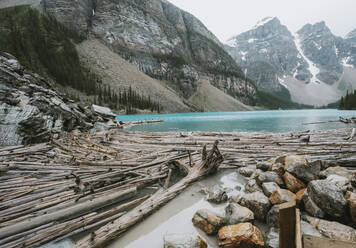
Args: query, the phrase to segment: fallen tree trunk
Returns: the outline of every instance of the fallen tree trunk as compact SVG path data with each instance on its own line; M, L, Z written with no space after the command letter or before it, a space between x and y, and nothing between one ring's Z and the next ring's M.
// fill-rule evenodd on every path
M167 189L162 189L158 191L147 200L137 207L115 221L104 226L98 230L86 236L73 246L77 248L96 247L101 247L115 239L129 228L140 221L144 218L175 197L192 183L207 175L214 174L223 161L223 157L220 152L217 146L219 141L215 141L213 148L207 156L203 151L203 159L201 163L192 167L179 163L183 170L187 172L187 175L181 180Z
M137 191L135 187L126 190L115 193L110 195L97 198L93 200L84 202L73 206L69 208L60 210L56 212L40 216L0 229L0 239L11 236L48 223L50 222L59 220L75 216L78 214L83 214L87 212L92 211L110 204L120 201L125 200L135 195Z

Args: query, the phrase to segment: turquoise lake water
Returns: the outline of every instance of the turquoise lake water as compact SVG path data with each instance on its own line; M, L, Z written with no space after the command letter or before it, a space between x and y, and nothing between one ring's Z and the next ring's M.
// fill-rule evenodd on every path
M302 125L305 123L334 120L338 120L339 116L348 117L356 117L356 111L342 111L331 109L321 110L289 110L267 111L231 112L201 113L158 114L146 115L121 115L116 118L122 121L163 120L165 122L141 125L127 129L127 131L169 132L202 131L235 132L255 132L259 131L270 132L283 132L309 130L322 130L343 128L352 126L341 123L331 123L308 125Z

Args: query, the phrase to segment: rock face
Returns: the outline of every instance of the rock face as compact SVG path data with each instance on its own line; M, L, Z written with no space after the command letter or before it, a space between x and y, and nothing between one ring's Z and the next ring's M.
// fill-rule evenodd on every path
M187 99L196 92L199 80L204 77L214 86L233 97L249 104L256 97L256 90L254 85L245 81L242 71L228 53L224 50L223 46L219 41L200 21L190 14L176 7L167 1L162 0L134 1L129 0L119 1L103 0L99 1L87 0L74 2L70 0L42 0L42 6L44 11L52 15L62 23L85 36L94 36L98 38L114 51L129 61L146 74L154 78L166 80L170 82L169 86Z
M305 216L307 217L304 217L309 224L310 224L316 229L323 235L331 239L339 240L349 242L356 242L356 230L351 227L341 224L337 222L328 221L311 217Z
M236 203L231 203L225 208L225 212L226 216L225 217L228 223L228 224L232 225L241 223L246 222L250 222L254 220L254 215L252 211L245 207L243 207Z
M189 234L166 234L164 237L164 248L207 248L207 244L199 235Z
M252 211L253 212L256 219L264 220L268 211L270 207L270 203L267 197L262 193L258 191L253 193L243 195L241 198L240 203L242 206L246 207Z
M25 70L14 57L3 52L0 56L0 146L5 146L45 142L52 137L56 138L64 131L71 131L75 129L80 129L87 130L93 126L93 121L100 119L89 109L75 103L54 90L52 85L37 75Z
M232 248L260 248L264 247L264 243L263 239L262 234L258 228L254 226L250 223L243 223L229 226L225 226L219 230L218 236L219 242L219 247Z
M346 93L345 88L350 90L355 89L354 80L343 75L348 70L353 70L356 63L356 39L355 30L351 32L344 39L333 34L323 21L312 25L308 24L302 27L297 33L293 34L276 18L269 17L262 20L255 26L251 29L234 37L227 41L225 48L238 63L247 72L247 76L255 81L259 87L278 92L284 87L288 89L291 95L293 100L299 103L319 105L334 101L337 99L336 97ZM323 96L318 95L323 90ZM307 97L302 97L304 93ZM342 83L338 82L341 78ZM308 99L312 96L312 100Z
M222 216L220 216L213 212L209 210L205 209L201 209L196 212L192 220L193 224L202 230L209 235L211 235L217 233L219 229L224 224L224 220Z
M316 180L308 183L308 194L313 201L320 208L326 213L331 216L337 218L343 217L346 211L347 206L347 202L344 196L342 189L333 184L328 180Z

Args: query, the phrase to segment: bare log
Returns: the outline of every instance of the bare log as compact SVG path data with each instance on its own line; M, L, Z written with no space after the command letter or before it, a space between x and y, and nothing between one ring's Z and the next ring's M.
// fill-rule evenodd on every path
M187 176L166 190L162 189L155 193L155 194L142 204L113 222L101 228L94 233L94 235L88 235L79 241L75 246L76 248L83 247L101 247L116 238L124 232L130 227L140 221L146 216L158 209L158 208L172 199L186 188L192 183L207 175L216 173L217 170L223 161L223 157L220 152L217 146L219 141L215 141L214 145L204 161L199 164L189 168L189 172Z

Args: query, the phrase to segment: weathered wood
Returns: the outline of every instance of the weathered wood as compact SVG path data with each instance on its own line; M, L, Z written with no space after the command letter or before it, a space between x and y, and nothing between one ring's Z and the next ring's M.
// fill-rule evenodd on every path
M302 234L300 216L300 210L298 209L296 209L296 238L295 243L296 248L303 248L302 241Z
M46 224L50 222L67 218L71 216L74 216L80 213L85 213L89 211L92 211L98 208L103 207L109 204L127 199L133 196L136 192L136 188L132 188L127 190L110 195L101 197L88 202L81 203L77 205L52 213L30 219L24 222L22 222L0 229L0 239L23 232L36 227Z
M204 176L215 173L222 162L223 158L217 146L219 141L215 141L213 147L207 156L206 159L196 166L192 167L185 166L189 171L188 175L168 189L161 189L146 201L117 220L101 228L92 235L88 235L78 242L74 247L101 247L116 238L131 226L140 221L146 216L157 209L162 205L169 201L191 184Z
M280 205L279 210L279 248L296 248L296 203L294 202L288 202Z
M326 238L317 237L309 235L303 235L303 247L306 248L350 248L354 248L356 247L356 243L347 242L343 241L339 241Z

